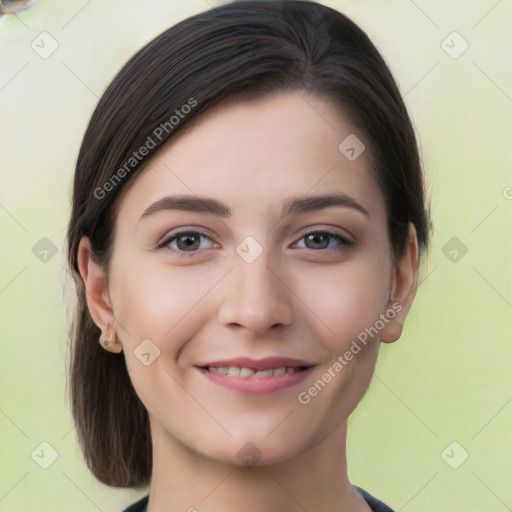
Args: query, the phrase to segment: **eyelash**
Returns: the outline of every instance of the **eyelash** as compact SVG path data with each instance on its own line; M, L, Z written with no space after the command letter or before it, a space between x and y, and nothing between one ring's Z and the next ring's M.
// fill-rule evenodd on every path
M188 257L195 256L199 251L199 249L191 251L185 251L177 249L171 249L167 247L171 242L184 235L198 235L202 238L205 238L211 240L207 234L196 230L192 230L186 231L179 232L170 237L165 239L162 243L158 245L158 250L168 250L175 253L180 257ZM337 250L342 250L355 244L351 241L337 233L327 230L314 230L303 235L299 240L302 240L308 236L314 234L320 234L327 235L332 239L336 239L340 242L337 247L342 247ZM306 247L301 247L301 249L308 249L311 251L320 252L332 250L332 248L316 249L310 249Z

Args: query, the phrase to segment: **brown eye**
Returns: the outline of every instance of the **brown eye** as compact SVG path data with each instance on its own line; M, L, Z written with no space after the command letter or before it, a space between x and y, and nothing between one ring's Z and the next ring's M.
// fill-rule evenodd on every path
M304 246L299 246L300 248L304 247L308 249L318 250L322 250L329 249L335 247L352 245L352 243L338 234L327 231L315 231L304 235L300 240L305 240ZM338 243L331 243L332 240L336 240Z
M182 231L168 238L158 246L159 249L168 250L183 255L186 253L192 255L200 250L201 248L206 249L212 248L215 244L207 235L196 231ZM207 241L211 243L205 247L201 247L202 241Z
M201 236L195 233L191 233L187 234L182 234L176 237L177 245L178 249L187 251L192 250L197 250L200 244L200 240Z

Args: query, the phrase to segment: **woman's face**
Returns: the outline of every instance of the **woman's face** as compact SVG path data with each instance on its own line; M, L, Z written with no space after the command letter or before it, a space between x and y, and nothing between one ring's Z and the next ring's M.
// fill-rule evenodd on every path
M229 101L217 108L153 159L127 192L117 216L108 292L131 380L150 417L154 443L177 442L201 454L230 463L275 463L291 458L320 442L348 417L367 389L375 364L382 331L390 328L398 317L396 304L391 315L396 273L388 238L385 201L370 167L369 149L363 150L364 136L328 102L298 93L280 93L249 102ZM213 374L207 366L258 368L259 361L265 369L285 366L285 375L247 376ZM266 358L291 358L299 361L262 361ZM308 371L295 372L286 368L308 366ZM231 361L242 357L251 361Z

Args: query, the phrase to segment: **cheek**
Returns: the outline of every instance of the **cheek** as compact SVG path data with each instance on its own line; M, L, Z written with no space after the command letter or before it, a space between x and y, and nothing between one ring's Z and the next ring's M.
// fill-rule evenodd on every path
M337 267L318 267L311 271L310 277L307 281L315 284L312 289L305 286L306 281L302 280L300 296L309 297L307 303L312 313L322 327L324 343L329 345L330 351L342 350L367 328L373 326L385 309L387 303L389 291L390 272L385 259L370 257L353 260Z
M199 316L204 314L201 299L212 285L213 278L208 278L198 283L191 267L172 268L159 262L154 258L143 255L138 258L119 257L112 263L111 272L113 285L111 294L120 330L126 364L132 383L139 397L149 412L160 412L163 390L170 393L164 397L168 407L179 407L174 397L179 396L179 387L175 382L173 377L181 381L182 377L174 363L178 358L180 349L184 341L190 339L194 334L194 325L200 321Z
M115 307L117 321L121 327L120 332L127 367L137 393L148 408L155 399L153 389L168 388L174 382L169 372L180 381L183 377L182 368L177 362L182 355L183 346L196 335L211 313L210 293L226 272L221 268L205 269L198 279L198 269L193 266L172 267L146 255L137 259L119 258L112 265L112 300ZM146 367L144 363L149 357L141 355L150 352L151 363Z
M112 267L112 283L115 283L112 290L112 299L116 309L116 318L121 325L126 328L127 339L134 343L144 338L153 338L161 341L179 323L190 315L215 283L216 277L215 272L205 274L203 279L197 280L197 270L192 266L187 266L172 268L153 257L143 256L129 262L125 259L119 258Z

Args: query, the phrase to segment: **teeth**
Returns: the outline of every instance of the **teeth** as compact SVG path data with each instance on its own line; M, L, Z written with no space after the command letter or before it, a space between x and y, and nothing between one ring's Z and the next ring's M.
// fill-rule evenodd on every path
M215 374L233 376L246 378L251 377L264 377L279 376L288 373L293 373L300 369L297 367L285 367L283 366L278 368L255 371L249 368L243 367L242 368L236 367L210 367L206 368L212 373Z
M243 377L250 377L254 375L255 373L252 369L246 368L241 368L240 371L240 376Z
M228 370L227 375L230 376L240 376L240 368L234 367L229 367Z
M273 376L273 369L264 369L266 370L261 370L256 372L254 375L256 377L269 377Z

